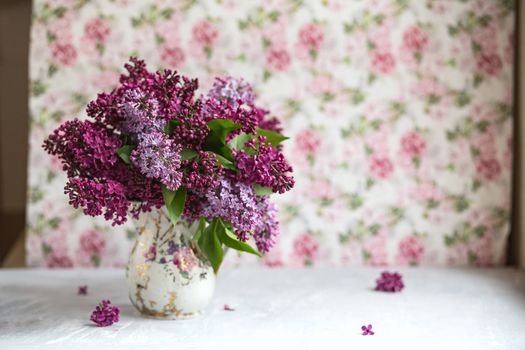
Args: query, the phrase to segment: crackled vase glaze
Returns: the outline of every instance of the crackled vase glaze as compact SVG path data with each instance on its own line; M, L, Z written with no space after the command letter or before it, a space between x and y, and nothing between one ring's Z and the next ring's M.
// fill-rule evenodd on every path
M209 303L213 294L215 283L215 276L212 268L207 260L202 255L192 240L195 227L189 227L184 223L178 223L175 227L171 223L164 207L141 215L138 221L137 230L137 240L132 250L126 272L130 300L137 309L144 315L151 317L163 319L178 319L189 318L200 314Z

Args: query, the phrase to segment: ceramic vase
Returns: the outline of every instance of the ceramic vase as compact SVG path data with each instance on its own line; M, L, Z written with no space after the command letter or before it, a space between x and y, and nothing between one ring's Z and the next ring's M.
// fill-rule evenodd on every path
M131 302L141 314L150 317L162 319L180 319L189 318L201 314L212 298L215 284L215 275L212 268L207 260L200 252L196 244L191 239L197 226L192 227L181 221L175 227L169 219L166 209L162 207L142 214L137 222L137 238L129 259L126 271L127 285Z

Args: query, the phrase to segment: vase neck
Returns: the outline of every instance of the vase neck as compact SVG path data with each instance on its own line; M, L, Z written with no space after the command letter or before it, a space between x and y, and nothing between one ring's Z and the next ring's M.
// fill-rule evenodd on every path
M170 241L172 241L183 244L192 238L196 229L196 225L190 225L182 219L174 226L170 219L165 206L159 208L154 208L149 212L141 214L138 221L137 228L137 240L140 241L161 246Z

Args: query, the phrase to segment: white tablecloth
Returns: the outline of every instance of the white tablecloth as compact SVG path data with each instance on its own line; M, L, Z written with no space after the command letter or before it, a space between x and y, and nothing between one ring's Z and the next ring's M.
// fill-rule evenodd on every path
M219 277L214 300L204 315L194 319L179 321L160 321L141 317L128 301L123 270L0 270L0 350L8 350L21 348L84 349L251 349L327 349L525 349L525 274L511 269L398 269L404 276L406 287L401 293L390 294L373 291L374 281L381 270L368 268L338 269L280 269L264 270L254 269L223 270ZM122 309L121 321L110 327L102 328L93 326L88 320L92 309L102 299L109 299ZM376 335L361 336L360 326L371 323ZM84 284L89 285L89 295L77 296L77 287ZM225 303L236 309L232 312L222 310Z

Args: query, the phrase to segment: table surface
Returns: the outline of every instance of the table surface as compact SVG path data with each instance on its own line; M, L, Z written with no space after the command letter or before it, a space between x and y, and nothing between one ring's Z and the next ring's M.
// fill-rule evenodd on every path
M203 316L188 320L165 321L143 318L134 310L127 297L123 270L0 270L0 349L36 348L69 349L144 349L246 349L459 349L525 349L525 273L510 269L442 269L412 268L398 269L404 276L406 288L399 294L382 293L373 291L374 282L381 270L372 268L318 269L274 269L241 268L221 271L213 301ZM88 321L92 308L102 299L109 299L121 308L121 320L112 326L103 328L94 326ZM374 336L362 336L360 329L363 324L373 324ZM89 295L77 296L77 286L89 285ZM232 312L222 310L225 303L236 309Z

